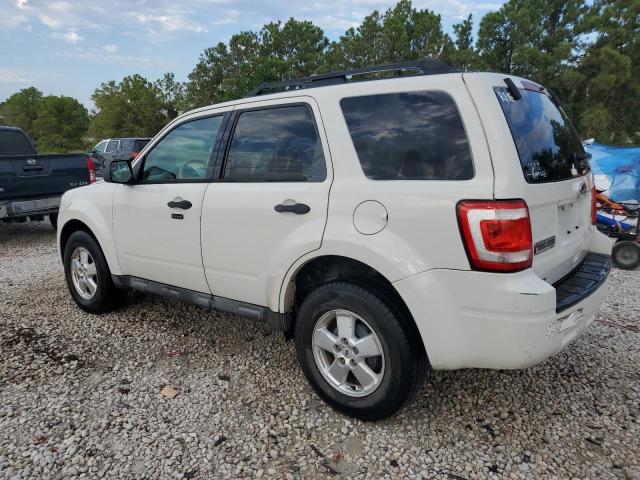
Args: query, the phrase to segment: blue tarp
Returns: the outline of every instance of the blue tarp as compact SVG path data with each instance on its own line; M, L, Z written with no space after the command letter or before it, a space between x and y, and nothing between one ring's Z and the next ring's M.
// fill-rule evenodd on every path
M601 175L606 177L610 183L606 195L615 202L622 202L632 200L640 200L640 147L618 147L592 143L584 145L585 149L591 156L590 163L595 176Z

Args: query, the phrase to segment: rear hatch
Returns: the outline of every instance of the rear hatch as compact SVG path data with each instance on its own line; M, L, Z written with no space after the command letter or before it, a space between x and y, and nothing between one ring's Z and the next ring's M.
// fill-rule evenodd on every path
M82 154L53 154L49 155L38 155L0 156L0 200L14 200L34 198L41 198L60 195L69 189L88 184L89 180L86 160L86 156Z
M573 271L587 254L594 228L591 223L592 188L593 182L587 158L579 137L555 98L540 85L514 77L492 74L465 74L465 80L477 104L485 126L495 172L494 195L496 199L524 199L529 207L534 247L533 269L542 278L553 284ZM509 78L513 83L510 88L504 78Z

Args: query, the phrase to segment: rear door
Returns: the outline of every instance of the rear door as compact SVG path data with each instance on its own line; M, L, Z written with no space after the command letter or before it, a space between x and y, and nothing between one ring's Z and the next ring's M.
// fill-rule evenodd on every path
M320 247L327 216L327 205L332 176L330 158L317 105L310 97L298 97L294 100L271 100L242 105L236 108L227 133L228 146L219 159L221 165L220 180L211 184L205 194L202 211L202 256L207 280L214 295L268 307L277 312L277 305L270 305L270 299L276 297L287 270L299 257Z
M491 151L495 174L494 192L497 199L523 198L528 205L531 219L534 248L533 268L538 275L550 283L556 282L576 268L588 251L594 227L591 223L591 204L593 180L582 144L568 118L548 91L537 84L514 77L510 77L522 98L516 99L506 84L504 75L486 74L467 74L465 79L482 116Z

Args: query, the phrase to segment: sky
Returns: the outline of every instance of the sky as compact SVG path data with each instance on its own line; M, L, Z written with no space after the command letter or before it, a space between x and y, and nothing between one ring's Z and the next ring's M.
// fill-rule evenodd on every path
M73 96L92 109L91 94L103 82L120 79L136 72L153 81L167 72L174 72L178 80L186 80L203 50L220 42L227 42L233 34L247 30L257 31L267 22L291 18L310 20L322 28L329 40L336 40L349 28L357 25L374 10L384 11L395 4L395 0L182 0L0 0L0 102L21 89L34 86L46 94ZM441 15L445 30L451 32L451 26L473 12L476 25L483 14L501 7L501 0L414 0L414 7L430 9Z

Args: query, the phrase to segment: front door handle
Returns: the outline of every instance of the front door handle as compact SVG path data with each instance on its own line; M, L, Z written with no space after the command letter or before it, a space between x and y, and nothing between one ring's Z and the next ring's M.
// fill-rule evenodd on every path
M298 215L309 213L310 209L308 205L300 203L294 203L296 204L287 205L283 204L279 204L274 207L274 210L279 213L288 212L294 213Z
M173 208L177 208L182 209L184 210L189 209L192 207L192 203L190 201L177 198L172 201L168 202L168 207Z

